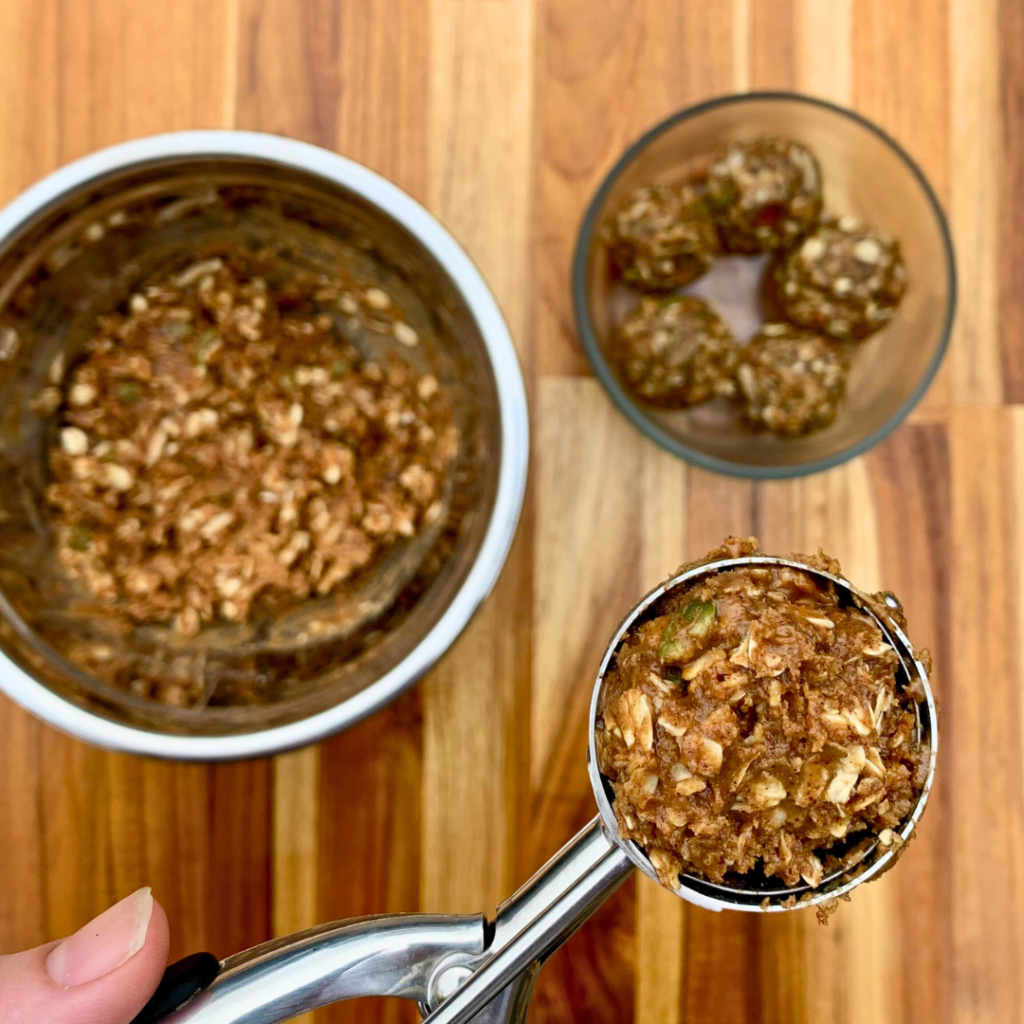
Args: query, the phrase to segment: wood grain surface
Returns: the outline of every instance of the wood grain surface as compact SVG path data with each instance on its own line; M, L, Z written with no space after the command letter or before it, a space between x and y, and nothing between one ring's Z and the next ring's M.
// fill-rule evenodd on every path
M0 700L0 953L65 935L133 888L150 883L172 920L173 956L205 948L222 955L320 920L391 911L489 910L595 813L584 764L586 703L598 656L619 617L649 585L730 533L756 533L771 552L827 548L861 586L893 588L903 598L916 642L933 648L944 741L937 788L919 834L898 870L858 892L825 929L810 915L714 915L688 906L642 878L627 883L542 971L531 1020L655 1024L1010 1024L1024 1020L1024 629L1024 349L1024 8L1018 0L187 0L165 4L129 0L1 0L0 5L0 199L6 200L50 170L97 147L160 130L217 126L269 130L318 143L372 166L425 203L460 239L489 281L511 326L527 376L534 435L531 483L519 534L496 593L431 677L372 719L322 744L275 760L191 767L108 754L65 738ZM890 130L920 162L952 219L962 288L955 336L942 373L912 419L869 455L811 479L756 485L691 469L646 441L615 411L589 373L574 331L568 263L582 210L603 174L633 137L673 110L716 94L751 88L796 88L852 106ZM319 1010L316 1022L416 1021L411 1005L368 1001Z

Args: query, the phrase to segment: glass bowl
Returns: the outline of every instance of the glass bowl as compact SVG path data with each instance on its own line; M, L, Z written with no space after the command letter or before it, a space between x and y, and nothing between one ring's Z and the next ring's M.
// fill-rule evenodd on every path
M0 689L51 724L96 744L133 752L200 760L268 754L318 739L376 710L422 676L452 644L498 577L515 531L525 486L528 446L526 394L511 338L493 298L473 264L441 225L401 190L359 165L307 144L256 132L180 132L131 142L86 157L39 182L0 213ZM75 358L101 315L125 303L139 283L219 245L273 253L267 277L296 270L342 274L370 285L383 285L421 338L415 349L402 351L420 373L433 372L450 398L460 444L446 483L446 514L433 526L389 555L356 593L317 599L267 625L259 636L211 626L190 641L164 637L155 645L152 630L126 628L99 603L84 599L60 569L45 512L46 454L56 423L33 412L32 402ZM188 673L204 687L202 707L171 707L138 695L115 674L105 681L83 669L76 649L129 666L125 671ZM362 330L350 319L345 335L367 358L384 359L395 338ZM232 685L259 683L260 703L244 704L233 698ZM397 581L385 600L380 578ZM360 629L335 628L357 619Z
M825 101L796 94L767 92L721 97L677 113L642 136L610 170L588 208L579 233L572 274L573 301L580 338L597 377L621 411L646 435L677 455L709 470L756 479L792 477L828 469L867 450L899 425L926 391L945 353L953 321L956 293L955 261L948 226L935 194L919 168L894 139L858 114ZM831 427L795 439L754 432L744 425L731 402L723 398L685 410L664 410L640 402L625 388L607 356L617 323L639 302L640 294L625 287L612 272L600 231L621 199L636 186L659 181L674 182L706 171L713 156L731 142L768 134L794 139L813 150L822 168L825 209L838 214L851 213L893 235L900 241L910 283L899 310L887 327L862 342L852 344L853 363L846 396ZM740 344L748 340L765 318L779 318L765 273L768 257L726 256L684 291L707 298L732 327Z

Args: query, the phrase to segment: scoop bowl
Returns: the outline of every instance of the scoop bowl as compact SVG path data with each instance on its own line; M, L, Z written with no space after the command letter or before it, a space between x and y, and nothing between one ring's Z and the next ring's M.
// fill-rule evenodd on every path
M835 586L843 605L852 605L872 617L900 660L898 688L924 693L925 701L915 704L918 718L916 740L930 750L928 773L916 806L897 831L900 840L885 848L876 840L854 867L828 875L814 889L805 884L787 888L776 878L748 873L718 884L696 874L680 875L677 895L706 909L775 912L817 905L845 895L858 885L877 877L894 865L927 805L934 777L938 738L937 712L927 673L909 640L890 615L883 614L877 602L856 589L846 579L791 559L757 555L714 560L685 570L653 589L629 612L609 641L599 668L590 705L588 771L606 834L614 840L641 872L658 882L657 872L640 846L619 836L610 781L599 770L596 745L597 723L605 679L624 636L663 596L679 589L689 589L703 578L716 573L744 567L792 567ZM884 594L883 603L894 612L901 608L893 594Z

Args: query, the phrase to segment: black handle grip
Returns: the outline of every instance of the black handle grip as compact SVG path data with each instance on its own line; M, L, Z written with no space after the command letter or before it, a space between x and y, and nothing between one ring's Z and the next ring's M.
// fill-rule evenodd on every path
M131 1024L154 1024L181 1007L200 991L213 981L220 969L220 963L212 954L203 952L190 955L167 967L160 983L151 999L133 1020Z

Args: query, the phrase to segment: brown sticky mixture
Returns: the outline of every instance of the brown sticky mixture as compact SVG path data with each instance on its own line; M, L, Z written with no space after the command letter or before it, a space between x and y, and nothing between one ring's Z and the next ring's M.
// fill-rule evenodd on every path
M605 240L625 282L638 288L653 290L668 290L687 285L706 271L713 261L719 247L715 225L703 201L691 185L654 184L637 188L623 200L605 230Z
M898 845L895 832L915 808L927 775L929 752L918 743L913 698L896 687L898 658L871 617L857 608L840 606L835 590L808 573L787 567L744 567L711 575L683 593L670 593L623 639L602 691L596 746L601 771L611 782L620 834L644 848L664 885L676 888L680 873L696 873L714 882L756 871L781 878L787 886L818 886L827 874L850 867L876 836L883 846ZM730 540L709 558L758 553L756 541ZM816 558L794 557L808 566L838 573L838 564L820 553Z
M777 271L778 294L787 317L796 323L842 339L861 339L878 330L891 320L906 290L907 276L898 241L883 231L863 224L853 215L825 218L820 227L789 255Z
M822 209L821 172L816 159L807 148L791 140L766 136L747 142L733 142L711 166L708 177L706 200L719 228L719 233L727 249L734 252L753 253L787 247L816 225Z
M707 303L693 296L674 296L662 299L647 297L625 320L618 332L616 356L624 380L634 393L651 404L674 407L692 406L722 395L732 395L739 350L730 329Z
M846 353L840 344L812 332L783 323L766 323L741 353L737 373L744 417L753 425L785 437L795 436L824 428L832 423L845 393L849 362Z
M249 621L330 593L373 565L384 553L442 515L445 473L458 444L448 404L434 376L419 375L397 355L382 364L363 360L340 332L335 318L361 311L389 317L394 339L408 347L419 342L415 330L389 310L390 298L378 288L353 296L321 277L300 275L273 288L238 258L211 257L150 283L132 296L125 311L102 317L81 361L71 369L59 391L57 440L48 456L53 479L48 496L61 565L94 598L109 602L136 624L171 624L179 637L192 637L207 623Z

